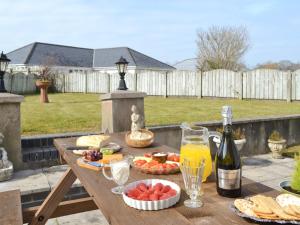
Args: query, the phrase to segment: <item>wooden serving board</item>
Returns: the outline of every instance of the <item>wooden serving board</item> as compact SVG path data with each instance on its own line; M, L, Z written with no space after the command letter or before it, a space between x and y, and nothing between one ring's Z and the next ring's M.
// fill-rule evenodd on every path
M111 155L104 155L102 160L96 161L97 162L101 164L110 164L108 163L112 160L119 160L123 159L123 155L121 154L115 154ZM94 166L88 163L82 158L78 158L77 160L77 164L81 167L88 169L90 169L95 171L99 171L103 168L99 166Z

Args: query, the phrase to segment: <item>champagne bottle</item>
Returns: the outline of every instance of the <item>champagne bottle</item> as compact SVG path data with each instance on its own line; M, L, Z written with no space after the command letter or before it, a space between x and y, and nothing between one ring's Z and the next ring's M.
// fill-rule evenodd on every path
M239 153L233 139L232 132L232 111L230 106L223 106L222 111L223 121L223 125L224 129L220 145L215 157L215 163L216 183L217 191L219 195L226 197L232 197L232 198L241 196L241 178L242 174L241 161Z

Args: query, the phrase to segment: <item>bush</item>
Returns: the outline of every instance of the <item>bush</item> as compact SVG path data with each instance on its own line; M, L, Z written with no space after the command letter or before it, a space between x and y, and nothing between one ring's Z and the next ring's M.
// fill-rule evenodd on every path
M283 140L283 138L278 131L273 131L269 137L269 139L275 141L279 141Z

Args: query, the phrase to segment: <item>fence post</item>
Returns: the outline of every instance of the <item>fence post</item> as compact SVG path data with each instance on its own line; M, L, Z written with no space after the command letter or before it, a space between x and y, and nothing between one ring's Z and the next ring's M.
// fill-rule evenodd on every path
M85 77L85 95L88 91L88 84L87 75L87 71L84 71Z
M240 87L239 92L239 99L242 100L243 100L243 73L245 72L239 72L240 76L239 74L240 78L239 76L239 83Z
M135 70L134 77L134 91L137 91L137 83L138 75L136 71Z
M110 86L111 78L109 73L106 73L107 77L107 92L110 93Z
M201 99L202 97L202 70L199 71L201 72L196 72L196 76L198 77L198 81L199 91L197 97L197 98Z
M63 73L63 79L62 77L63 81L63 90L62 88L63 93L67 92L64 90L66 89L65 86L66 81L64 80L66 80L65 75L65 73Z
M165 92L164 97L167 98L168 96L168 70L165 75Z
M292 98L292 75L291 71L288 71L287 82L287 102L291 102Z

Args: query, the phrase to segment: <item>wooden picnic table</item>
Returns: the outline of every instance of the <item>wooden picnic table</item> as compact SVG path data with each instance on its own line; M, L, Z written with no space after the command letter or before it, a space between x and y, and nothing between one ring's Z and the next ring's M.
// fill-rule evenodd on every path
M183 190L181 194L180 202L170 208L157 211L143 211L137 210L126 205L123 200L121 195L116 195L111 192L111 188L117 184L108 180L99 172L83 168L77 165L76 161L78 157L66 148L75 145L76 138L66 138L64 139L55 139L54 144L63 158L70 167L65 174L40 207L33 212L27 212L27 217L32 216L33 218L29 224L45 224L48 219L52 217L71 214L77 212L90 210L98 208L103 213L109 224L118 225L157 225L155 224L169 225L173 224L180 225L196 224L237 225L250 224L250 222L236 215L230 210L229 205L234 199L221 197L217 194L213 175L207 182L203 184L204 194L203 198L204 206L201 208L193 209L185 207L183 203L188 197L185 192L183 180L181 174L165 175L150 175L142 173L132 168L130 172L130 177L128 183L138 180L153 178L164 179L172 181L178 184ZM110 136L109 142L114 142L119 144L123 147L122 154L139 155L156 150L167 152L178 152L178 150L162 145L156 143L151 147L143 149L131 148L126 145L124 139L124 133L117 133ZM90 196L91 197L81 200L74 200L69 204L64 202L60 203L64 196L69 190L76 178L78 178ZM243 178L242 195L247 196L260 193L273 196L277 194L275 190L256 182Z

